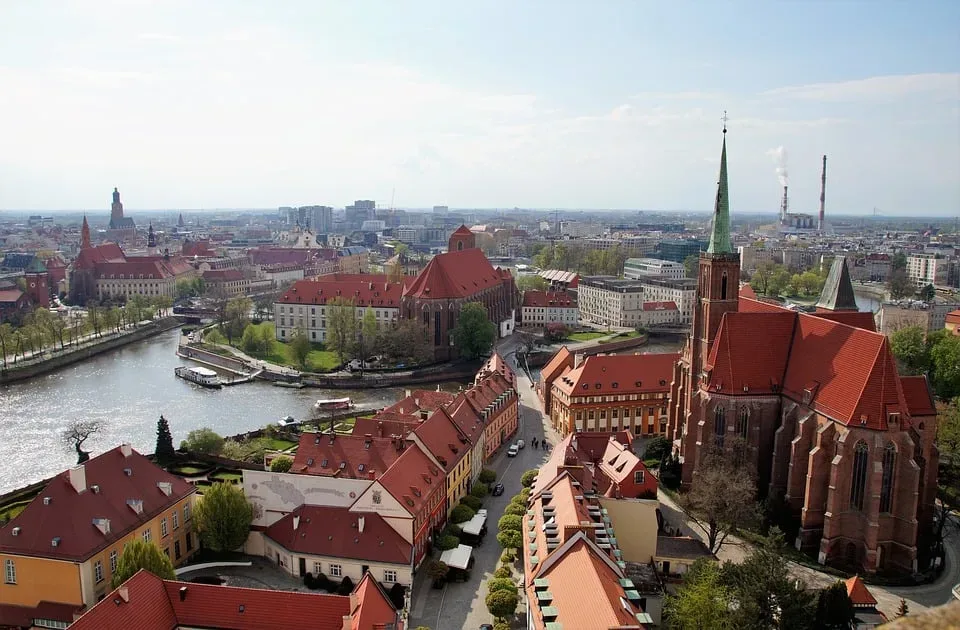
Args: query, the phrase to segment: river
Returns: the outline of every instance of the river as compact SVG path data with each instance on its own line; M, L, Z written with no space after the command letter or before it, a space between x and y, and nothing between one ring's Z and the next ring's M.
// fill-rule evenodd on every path
M370 389L360 391L280 388L261 381L213 390L203 389L174 376L174 367L186 363L174 354L180 330L172 330L157 336L30 380L0 387L0 492L5 492L53 475L75 464L75 453L59 439L62 431L73 419L94 419L104 422L104 432L85 443L85 449L96 455L126 440L143 453L153 453L155 446L157 420L162 413L168 419L176 446L193 428L210 427L222 435L231 435L258 428L288 415L301 419L310 415L312 405L319 398L349 396L359 405L381 407L395 402L403 394L401 389Z

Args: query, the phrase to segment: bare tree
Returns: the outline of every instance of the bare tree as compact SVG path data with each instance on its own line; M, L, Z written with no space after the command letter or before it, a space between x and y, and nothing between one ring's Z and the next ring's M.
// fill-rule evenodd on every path
M82 446L85 441L94 435L101 432L104 427L103 423L97 420L75 420L62 432L62 438L65 444L74 448L77 453L78 459L78 464L83 463L89 459L89 453L83 450Z

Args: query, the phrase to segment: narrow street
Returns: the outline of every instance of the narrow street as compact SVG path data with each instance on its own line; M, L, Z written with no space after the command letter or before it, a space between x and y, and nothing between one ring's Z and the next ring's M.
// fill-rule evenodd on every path
M469 582L449 583L442 589L433 589L422 565L415 578L409 626L412 630L421 624L433 630L477 630L482 623L494 623L484 602L487 592L486 583L492 576L502 551L496 539L497 523L510 500L521 488L520 477L526 470L539 468L549 455L551 450L533 449L530 442L534 436L541 441L545 436L545 427L532 385L521 369L517 369L513 353L514 345L508 337L498 349L516 372L521 405L517 433L485 466L497 472L499 482L505 485L504 494L498 497L488 496L484 501L484 508L488 510L488 533L482 546L474 548L473 555L475 562ZM506 448L518 439L523 439L527 446L514 458L507 458ZM550 447L556 444L557 436L548 428L546 438Z

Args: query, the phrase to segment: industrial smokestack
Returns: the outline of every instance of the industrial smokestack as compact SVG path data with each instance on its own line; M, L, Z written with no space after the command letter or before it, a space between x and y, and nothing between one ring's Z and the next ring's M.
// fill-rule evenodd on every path
M825 201L826 164L827 160L827 156L825 154L822 158L823 162L821 180L821 188L819 210L818 231L823 232L825 225L824 217Z
M788 204L788 187L785 183L783 186L783 196L781 204L780 212L780 216L781 224L787 224Z

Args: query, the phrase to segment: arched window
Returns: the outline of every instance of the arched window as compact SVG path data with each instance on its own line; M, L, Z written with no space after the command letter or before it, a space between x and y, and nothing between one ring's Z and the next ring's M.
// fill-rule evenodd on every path
M862 440L855 445L854 450L853 471L851 483L850 502L851 508L859 510L863 509L867 473L868 459L868 448L866 443Z
M714 430L715 434L714 436L715 446L718 448L723 448L726 429L725 413L724 408L718 406L715 410L715 423Z
M885 513L891 511L893 492L896 457L896 449L893 443L888 443L884 449L881 491L880 502L880 512Z
M727 297L727 276L726 272L723 272L721 280L721 300L725 300Z
M746 408L742 407L739 411L737 422L736 430L739 437L746 439L748 431L748 414Z

